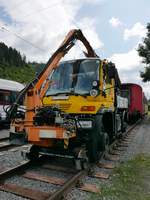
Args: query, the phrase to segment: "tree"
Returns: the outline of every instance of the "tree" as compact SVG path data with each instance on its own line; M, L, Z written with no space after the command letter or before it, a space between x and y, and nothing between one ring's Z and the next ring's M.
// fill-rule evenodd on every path
M140 73L140 75L143 80L143 82L145 82L150 81L150 23L148 23L147 26L147 32L146 36L143 41L143 44L139 44L139 46L137 50L139 55L139 56L143 58L142 62L145 64L146 64L145 69L145 71Z
M0 63L2 63L4 65L9 65L10 67L14 66L15 67L24 67L27 63L26 64L26 59L25 55L22 56L20 52L15 49L16 48L9 47L3 43L1 41L0 43Z
M20 52L14 48L8 46L1 42L0 43L0 78L10 79L11 80L15 80L24 83L30 82L35 76L36 67L33 67L32 64L33 63L29 64L26 62L26 58L24 54L23 57Z

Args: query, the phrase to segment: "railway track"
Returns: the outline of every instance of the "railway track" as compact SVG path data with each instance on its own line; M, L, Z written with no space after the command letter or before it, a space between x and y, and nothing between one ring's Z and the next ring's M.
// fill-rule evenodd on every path
M2 137L4 138L0 138L0 142L7 141L9 140L9 137Z
M9 137L4 137L6 138L0 138L0 151L6 151L13 148L17 147L19 145L14 145L9 143Z
M47 157L41 156L38 161L39 162L34 163L29 161L25 161L19 165L15 167L6 170L0 173L0 190L6 192L11 193L24 198L28 198L34 200L57 200L61 199L66 196L71 189L75 187L79 190L88 192L92 192L96 193L100 192L100 188L95 184L90 184L82 181L85 177L89 177L95 179L109 179L110 173L105 172L101 171L101 169L105 169L112 170L115 166L115 162L119 160L119 156L121 152L125 150L129 144L131 140L133 135L131 131L141 122L139 120L137 123L130 127L128 129L122 140L118 140L112 144L108 152L104 154L102 158L100 159L99 163L85 170L78 171L71 167L54 164L51 162L47 162ZM44 191L35 189L31 187L27 187L26 185L16 184L12 183L8 181L10 177L15 177L13 176L25 179L29 181L43 182L51 185L58 186L52 191ZM62 178L56 176L57 173L62 173L66 175ZM44 175L45 170L49 173L56 175ZM100 171L95 170L97 167Z
M0 151L6 151L13 148L18 147L15 145L13 145L8 142L0 142Z
M86 173L86 170L79 171L73 170L71 170L65 167L58 167L54 165L49 164L41 165L40 168L52 170L61 172L71 173L71 176L67 179L58 178L56 177L44 176L38 173L33 171L29 173L29 169L32 168L33 164L32 162L28 161L17 166L0 173L0 190L7 192L9 192L17 195L31 199L36 200L41 199L39 200L52 199L61 199L65 192L72 188ZM51 192L43 192L36 190L28 188L13 184L4 183L4 181L10 177L15 176L17 175L23 177L30 180L42 181L47 183L61 186L61 189L56 191L52 194ZM93 192L99 191L92 185L87 184L77 187L81 190ZM41 163L42 159L38 161ZM37 165L39 168L39 163Z

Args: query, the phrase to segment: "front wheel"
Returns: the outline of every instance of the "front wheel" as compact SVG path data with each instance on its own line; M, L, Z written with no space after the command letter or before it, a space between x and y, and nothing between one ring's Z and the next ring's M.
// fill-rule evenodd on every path
M87 147L87 157L88 155L89 162L93 163L98 162L98 161L100 157L100 152L98 146L98 142L97 138L92 137L88 142Z
M109 137L107 133L104 133L103 136L102 142L103 140L102 145L102 151L104 152L108 152L109 150L110 141Z
M88 158L91 163L96 163L98 162L100 158L104 153L105 152L109 150L109 137L107 133L101 133L100 135L100 132L97 136L96 134L94 135L93 133L93 137L90 138L88 142L87 148Z

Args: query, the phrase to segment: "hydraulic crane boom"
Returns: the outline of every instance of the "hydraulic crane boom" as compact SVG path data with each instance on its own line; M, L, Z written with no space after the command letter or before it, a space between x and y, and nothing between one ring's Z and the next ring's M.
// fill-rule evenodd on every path
M51 57L46 65L44 69L38 77L38 79L35 84L34 88L35 92L37 91L40 95L39 101L41 97L42 99L48 87L48 82L49 81L45 82L47 79L50 73L51 73L53 69L57 68L58 64L62 57L64 57L68 52L75 44L76 39L77 40L79 40L83 43L87 50L87 53L85 53L86 57L98 57L88 41L87 40L81 31L82 30L78 30L74 29L69 32L64 40L60 46ZM36 106L40 105L40 101L39 103L38 101Z
M77 40L81 41L86 48L87 52L84 52L85 56L88 57L98 57L94 50L91 46L90 44L85 37L80 29L74 29L69 32L60 46L53 54L49 60L40 74L30 83L26 86L24 90L22 90L15 103L11 108L9 111L8 116L11 120L11 118L15 118L15 113L17 109L17 105L21 97L26 95L26 107L27 111L26 116L26 120L31 122L34 114L35 109L42 105L42 101L41 100L43 97L47 89L49 84L48 77L55 68L57 68L58 64L62 57L64 57L68 52L75 44L76 40Z

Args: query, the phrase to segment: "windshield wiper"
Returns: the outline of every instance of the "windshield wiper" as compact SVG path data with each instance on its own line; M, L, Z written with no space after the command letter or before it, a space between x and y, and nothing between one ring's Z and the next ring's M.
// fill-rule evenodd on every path
M47 96L52 96L65 95L71 95L80 96L78 95L83 96L87 96L90 94L88 93L84 93L84 94L71 91L69 92L60 92L47 95L45 96L49 97Z
M63 94L66 95L74 95L74 92L70 91L71 92L67 91L69 92L59 92L55 94L57 96L62 94L63 96Z
M49 97L47 96L52 96L65 95L75 95L74 92L70 92L72 91L68 92L70 91L66 92L59 92L47 95L45 96Z
M78 94L85 97L87 96L90 96L90 93L85 93L83 94Z

